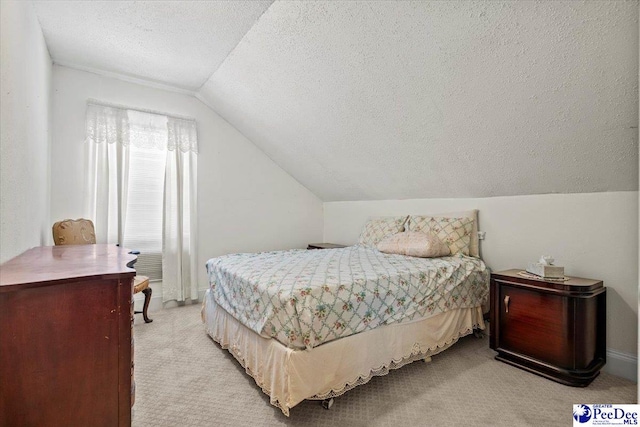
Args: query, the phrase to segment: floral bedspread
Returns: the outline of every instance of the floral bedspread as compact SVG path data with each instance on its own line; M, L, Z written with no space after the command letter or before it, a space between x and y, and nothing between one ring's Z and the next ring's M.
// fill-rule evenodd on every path
M211 291L216 302L229 313L246 326L262 336L274 338L291 348L311 348L333 340L395 322L404 322L427 317L456 308L467 308L479 306L489 297L489 272L485 264L479 259L462 255L429 259L385 254L373 249L360 246L352 246L346 248L318 250L295 250L258 253L233 254L210 259L207 263L207 268Z

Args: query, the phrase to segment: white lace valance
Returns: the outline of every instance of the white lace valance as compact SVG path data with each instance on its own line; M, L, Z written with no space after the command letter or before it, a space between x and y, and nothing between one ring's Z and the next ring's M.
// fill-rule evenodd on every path
M166 150L168 142L167 139L168 134L167 129L167 117L159 115L146 113L133 110L128 110L129 123L130 129L130 137L128 143L137 148L149 149Z
M118 143L124 146L132 146L142 148L152 148L171 151L177 148L183 152L198 152L197 133L197 128L195 120L175 117L159 114L111 106L89 103L87 108L86 123L86 141L98 144L103 143L113 144Z
M126 146L129 142L129 122L127 110L105 106L89 104L87 109L86 122L86 138L87 142L112 144L117 142Z
M198 153L197 134L196 124L195 121L181 119L169 117L167 122L168 134L168 150L174 150L177 148L183 152L191 151L195 153Z

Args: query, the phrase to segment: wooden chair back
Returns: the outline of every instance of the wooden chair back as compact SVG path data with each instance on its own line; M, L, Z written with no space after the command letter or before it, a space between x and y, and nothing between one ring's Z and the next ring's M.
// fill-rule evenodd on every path
M96 244L95 228L91 220L81 218L76 220L68 219L63 220L55 223L52 228L53 238L55 245L71 245L92 244Z

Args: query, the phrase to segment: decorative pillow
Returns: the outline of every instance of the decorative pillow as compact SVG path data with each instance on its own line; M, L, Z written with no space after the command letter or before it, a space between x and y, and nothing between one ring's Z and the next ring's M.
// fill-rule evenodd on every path
M412 230L412 224L416 220L411 218L423 217L435 217L458 218L467 218L474 219L470 242L469 255L475 257L480 257L479 249L478 228L478 209L472 209L474 210L440 213L425 213L420 215L410 216L410 217L406 225L406 231Z
M449 246L441 241L435 233L411 232L403 232L384 238L377 246L378 250L385 253L396 254L425 258L432 258L450 255L450 250Z
M452 255L456 254L460 252L469 256L470 250L471 237L474 223L473 219L468 217L456 218L428 216L411 216L408 226L408 231L419 231L425 233L433 233L448 246Z
M399 217L384 217L372 218L364 225L357 244L370 247L375 247L381 240L390 235L393 235L404 231L404 225L408 218L408 216L403 216Z

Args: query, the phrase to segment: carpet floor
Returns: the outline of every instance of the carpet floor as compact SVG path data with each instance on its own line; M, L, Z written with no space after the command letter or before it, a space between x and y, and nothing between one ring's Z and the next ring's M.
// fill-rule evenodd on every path
M324 410L318 401L305 401L292 409L290 418L285 417L278 408L271 406L267 397L232 356L208 337L201 322L199 304L152 312L153 323L144 324L138 315L134 326L136 398L133 414L133 426L282 426L286 425L335 426L460 426L566 426L572 424L572 403L637 403L636 384L604 372L587 388L567 387L495 360L487 338L479 339L472 335L463 338L451 348L434 357L430 363L415 362L381 377L377 377L337 398L331 410Z

